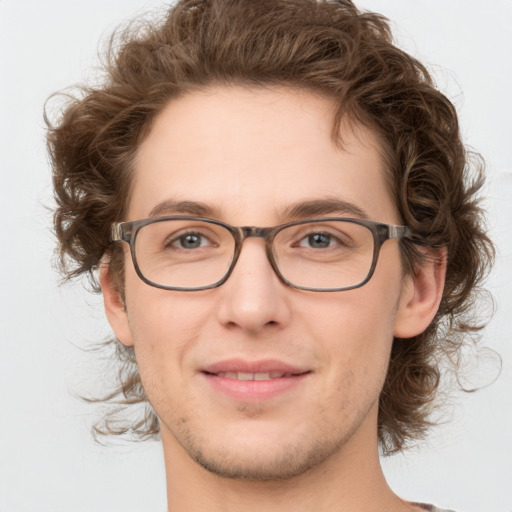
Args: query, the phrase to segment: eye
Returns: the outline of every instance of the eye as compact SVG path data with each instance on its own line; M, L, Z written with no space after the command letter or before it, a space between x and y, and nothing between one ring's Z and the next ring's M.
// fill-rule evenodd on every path
M208 238L203 235L199 233L193 232L188 232L181 235L171 240L168 245L176 248L185 249L189 250L212 245Z
M340 240L328 233L316 232L318 233L311 233L306 236L300 240L298 246L303 247L307 247L315 249L320 249L327 248L335 244L339 246Z

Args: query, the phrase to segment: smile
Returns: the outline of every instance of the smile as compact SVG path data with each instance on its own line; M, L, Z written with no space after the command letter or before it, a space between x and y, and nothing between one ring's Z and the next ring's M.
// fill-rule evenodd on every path
M238 359L234 359L216 363L202 369L201 372L215 395L221 395L237 402L262 402L287 394L298 388L312 372L308 369L292 366L281 361L274 360L256 361L251 362Z
M219 377L223 377L229 379L234 379L244 381L262 381L281 378L286 377L291 377L295 375L290 373L285 373L278 371L273 371L271 372L260 372L256 373L242 372L219 372L215 374Z

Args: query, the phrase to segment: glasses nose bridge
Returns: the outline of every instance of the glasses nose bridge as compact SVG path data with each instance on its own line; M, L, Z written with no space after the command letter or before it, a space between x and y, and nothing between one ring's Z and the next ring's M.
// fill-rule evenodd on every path
M275 228L269 227L247 226L242 227L238 228L240 233L239 242L239 246L238 251L241 251L244 241L248 238L260 238L264 240L266 245L267 253L270 249L273 237L273 233L275 230Z
M242 235L241 240L241 244L247 238L254 237L258 238L262 238L266 240L268 239L268 235L272 228L268 228L252 226L245 226L240 228Z
M276 228L268 227L245 226L237 228L240 235L238 239L238 246L235 251L235 264L241 252L244 241L248 238L262 238L265 242L265 248L267 257L272 267L276 270L274 259L272 253L272 246L273 234Z
M239 251L241 251L245 239L254 237L254 238L262 238L265 242L267 253L272 261L270 255L273 238L276 229L272 227L245 226L244 226L239 228L240 235L239 242Z

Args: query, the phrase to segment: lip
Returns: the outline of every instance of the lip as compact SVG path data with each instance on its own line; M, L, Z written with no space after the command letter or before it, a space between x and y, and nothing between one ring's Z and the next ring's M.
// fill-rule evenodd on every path
M249 402L259 402L269 400L292 390L298 386L311 374L311 370L294 366L279 360L248 361L240 359L231 359L212 364L201 369L201 373L214 391L222 394L236 401ZM230 373L244 373L261 374L282 372L282 377L259 380L241 380L217 374Z
M228 360L220 361L202 368L201 371L208 373L215 374L223 372L239 372L252 373L281 372L287 374L298 375L309 371L310 369L294 366L279 360L271 359L251 361L240 359L230 359Z

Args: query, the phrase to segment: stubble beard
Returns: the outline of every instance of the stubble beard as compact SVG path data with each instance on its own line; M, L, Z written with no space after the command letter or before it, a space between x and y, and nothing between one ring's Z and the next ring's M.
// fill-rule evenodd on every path
M182 418L179 424L179 431L177 436L171 433L186 452L190 458L207 471L217 476L228 479L259 482L281 481L288 480L301 476L317 467L341 449L357 428L345 433L333 432L328 436L324 437L306 436L294 442L283 442L276 446L265 446L271 453L251 457L250 450L244 451L242 446L232 450L228 447L216 446L209 446L208 442L196 439L192 435L186 418Z

